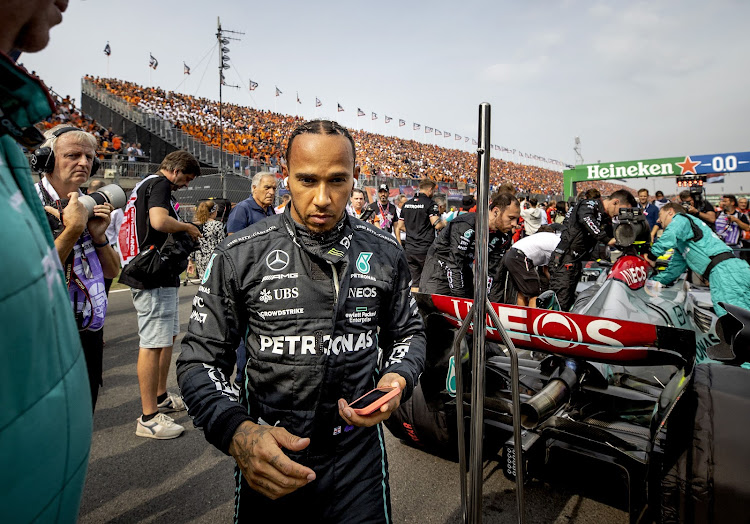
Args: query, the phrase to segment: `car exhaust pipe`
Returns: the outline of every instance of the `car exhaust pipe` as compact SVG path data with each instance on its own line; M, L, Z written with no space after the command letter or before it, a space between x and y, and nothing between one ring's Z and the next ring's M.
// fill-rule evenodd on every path
M578 386L580 377L579 367L574 360L567 359L564 365L553 374L552 378L546 386L529 400L520 404L521 426L526 429L532 429L536 427L565 403L569 400L572 391Z

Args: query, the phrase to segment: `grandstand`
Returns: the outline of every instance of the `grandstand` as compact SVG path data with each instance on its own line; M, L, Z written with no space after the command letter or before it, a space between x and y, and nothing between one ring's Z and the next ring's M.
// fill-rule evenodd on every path
M248 177L261 170L279 172L287 138L301 118L232 104L222 104L223 133L223 153L221 153L221 126L218 102L212 100L140 85L127 81L86 76L82 81L82 105L86 113L113 127L130 141L142 142L152 161L156 162L171 150L182 148L194 154L206 168L217 168L220 164L220 155L224 155L223 163L233 174ZM474 185L476 173L476 155L466 152L358 130L351 130L357 146L359 164L366 184L373 184L382 179L388 179L392 186L413 185L415 179L427 177L439 182L443 187L464 190ZM491 188L509 180L521 194L536 194L543 199L554 197L562 192L562 174L556 171L492 158L490 170ZM596 185L605 194L623 186L604 182Z

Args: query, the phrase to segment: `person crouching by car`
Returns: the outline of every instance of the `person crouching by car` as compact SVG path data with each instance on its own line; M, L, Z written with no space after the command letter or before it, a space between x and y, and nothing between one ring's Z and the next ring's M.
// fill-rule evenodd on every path
M536 299L544 290L543 282L538 271L544 271L546 275L545 282L549 281L549 273L547 268L554 250L560 242L560 237L550 225L542 225L535 234L524 237L513 245L504 256L502 262L503 266L508 272L518 292L516 305L532 307L536 307Z
M92 403L94 409L102 379L103 345L103 327L108 303L104 278L115 278L119 272L119 256L109 243L106 234L113 208L109 203L96 205L90 218L86 208L77 198L83 194L80 189L94 172L96 140L94 136L75 127L62 124L45 132L46 140L34 155L36 169L43 174L36 188L39 197L45 207L49 224L55 239L55 246L62 264L72 306L75 314L88 371Z
M750 310L750 267L747 262L734 256L731 249L716 235L704 221L689 214L682 205L674 203L663 205L659 213L659 220L664 230L662 236L654 243L646 257L651 265L655 267L656 259L674 247L674 252L666 269L657 275L652 280L663 285L668 285L674 282L688 267L709 282L711 296L715 313L719 316L725 315L726 311L718 303L724 302Z

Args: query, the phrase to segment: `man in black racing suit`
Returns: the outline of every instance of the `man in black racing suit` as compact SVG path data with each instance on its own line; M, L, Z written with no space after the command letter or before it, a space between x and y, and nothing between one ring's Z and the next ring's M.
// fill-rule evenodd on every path
M564 222L560 241L553 253L550 263L550 287L556 294L562 310L567 312L575 301L575 290L582 271L582 261L594 248L600 242L606 245L615 245L611 218L617 216L620 207L632 207L636 205L635 197L627 190L618 190L605 199L583 199L569 210Z
M475 231L476 213L466 213L456 217L441 231L429 250L419 286L421 292L468 298L474 298L473 267L475 251ZM491 287L497 275L503 255L511 246L513 228L517 225L520 209L518 200L511 193L500 193L490 202L489 211L488 264Z
M331 121L314 121L300 125L291 135L287 149L287 168L292 201L285 212L248 227L224 241L213 254L193 303L193 311L178 363L178 380L194 424L203 428L208 441L237 460L236 522L271 520L278 522L391 522L386 453L381 422L410 396L424 365L424 326L410 291L410 274L404 253L392 235L347 216L345 209L356 175L353 140L345 129ZM357 416L347 404L373 388L397 384L403 392L371 416ZM244 336L248 354L245 378L238 400L229 382L240 336Z

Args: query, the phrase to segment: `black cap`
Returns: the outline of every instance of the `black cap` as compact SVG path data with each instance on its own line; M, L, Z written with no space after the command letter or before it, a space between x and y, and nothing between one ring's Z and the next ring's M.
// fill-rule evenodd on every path
M381 184L378 189L379 193L380 191L384 191L388 192L389 190L387 184Z
M471 207L476 204L474 197L471 195L464 195L462 199L462 206L466 206Z

